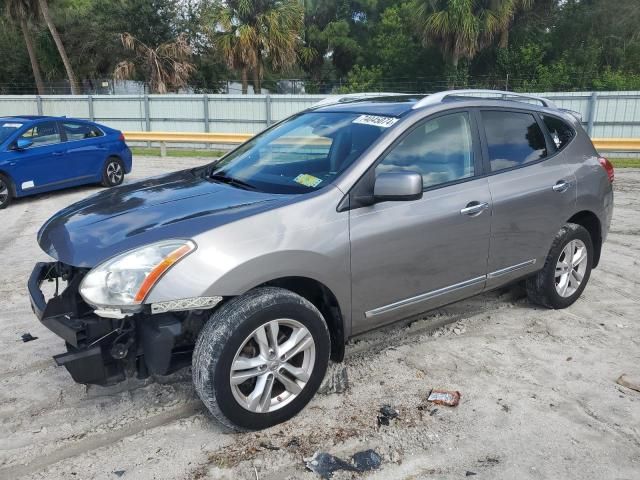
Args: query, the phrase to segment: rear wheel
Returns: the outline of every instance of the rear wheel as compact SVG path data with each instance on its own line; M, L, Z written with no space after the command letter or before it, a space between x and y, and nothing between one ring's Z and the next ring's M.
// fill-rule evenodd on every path
M0 209L4 209L12 202L13 198L13 190L11 181L4 175L0 174Z
M564 226L558 233L555 238L542 270L526 281L528 298L535 303L554 309L566 308L577 300L586 286L591 274L593 255L593 244L590 235L586 229L579 225L570 223Z
M266 287L257 289L230 301L214 313L200 334L193 355L193 379L198 394L213 416L226 426L236 430L255 430L269 427L285 421L297 414L311 399L319 387L327 368L330 350L330 341L327 327L321 313L307 300L285 289Z
M120 185L123 182L125 173L124 166L121 160L115 157L112 157L107 160L103 171L102 182L103 187L112 187Z

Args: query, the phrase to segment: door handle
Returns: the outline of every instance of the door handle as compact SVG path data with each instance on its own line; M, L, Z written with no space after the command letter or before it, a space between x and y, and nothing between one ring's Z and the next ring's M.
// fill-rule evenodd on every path
M470 215L470 216L482 213L486 209L488 208L489 204L486 202L481 202L474 201L469 203L466 207L460 210L460 213L464 215Z
M551 188L555 191L561 193L567 191L571 184L570 183L565 181L566 180L560 180Z
M65 154L65 152L54 152L53 151L52 156L61 156Z

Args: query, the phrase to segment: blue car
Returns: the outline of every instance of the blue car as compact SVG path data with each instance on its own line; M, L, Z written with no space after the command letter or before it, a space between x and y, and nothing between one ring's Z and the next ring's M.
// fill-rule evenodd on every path
M124 135L120 131L87 121L62 117L22 116L0 118L0 209L7 207L13 199L31 195L85 184L100 183L107 188L123 183L124 175L130 173L132 166L132 154L125 142Z

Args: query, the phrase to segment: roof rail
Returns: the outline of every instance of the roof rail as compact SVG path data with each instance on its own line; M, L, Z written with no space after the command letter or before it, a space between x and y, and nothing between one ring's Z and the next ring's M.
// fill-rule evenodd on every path
M311 108L330 105L338 104L353 101L370 97L383 97L392 96L409 95L407 94L388 92L363 92L361 93L355 93L339 95L328 97L312 105Z
M494 95L499 96L498 100L508 100L512 98L520 98L534 100L540 102L544 107L553 108L557 108L555 104L549 100L545 98L527 94L523 94L514 92L497 90L473 89L464 89L462 90L449 90L436 93L427 96L417 102L412 108L415 109L427 106L439 104L447 97L459 95L473 97L474 94L487 95Z

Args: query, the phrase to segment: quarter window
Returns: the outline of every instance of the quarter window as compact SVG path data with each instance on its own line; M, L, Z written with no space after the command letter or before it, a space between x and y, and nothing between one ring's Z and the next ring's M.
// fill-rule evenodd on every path
M396 146L392 149L376 168L376 174L393 171L413 171L421 174L423 178L423 187L427 188L474 176L474 159L472 137L468 113L462 112L442 116L425 122L416 128Z
M498 111L482 111L481 115L486 134L490 164L493 172L515 167L541 159L547 156L547 150L544 135L533 115L525 113Z
M94 138L103 136L103 132L98 128L94 126L86 124L74 123L63 123L63 127L68 141L73 141L91 138Z
M31 141L33 145L31 148L53 144L61 142L61 139L56 122L46 122L42 123L39 123L32 128L23 133L19 138Z
M561 120L557 118L546 115L542 117L545 125L546 126L557 149L561 150L573 139L575 132L571 127Z

